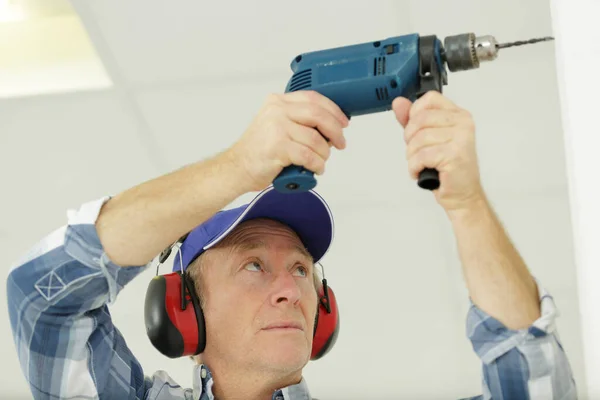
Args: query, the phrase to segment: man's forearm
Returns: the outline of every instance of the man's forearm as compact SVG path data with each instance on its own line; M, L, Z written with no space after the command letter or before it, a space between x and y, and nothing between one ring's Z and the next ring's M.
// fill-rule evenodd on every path
M486 199L467 209L448 212L456 238L466 282L472 301L481 309L504 324L510 329L526 328L540 316L540 312L537 285L520 255L511 242L503 227Z
M168 246L200 224L245 192L243 174L226 152L210 159L190 165L171 173L146 182L120 193L105 204L96 222L97 231L104 249L109 257L115 264L123 266L143 265L149 262Z

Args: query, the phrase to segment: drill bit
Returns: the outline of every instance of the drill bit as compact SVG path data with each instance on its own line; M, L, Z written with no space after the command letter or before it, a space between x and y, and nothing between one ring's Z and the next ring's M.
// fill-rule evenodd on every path
M528 40L522 41L518 41L500 44L497 44L496 47L498 49L502 49L517 46L532 44L540 42L549 41L554 40L554 37L545 37L541 38L536 38Z

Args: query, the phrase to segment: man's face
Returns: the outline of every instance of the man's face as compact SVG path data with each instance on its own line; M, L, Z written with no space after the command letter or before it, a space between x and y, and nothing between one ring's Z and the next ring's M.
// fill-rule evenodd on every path
M202 359L209 364L211 359L227 363L228 367L260 369L280 373L292 373L301 369L310 359L315 315L317 308L317 296L313 280L313 262L295 233L287 227L274 221L261 219L248 221L239 226L217 247L207 251L202 277L206 304L204 309L207 331L207 345Z

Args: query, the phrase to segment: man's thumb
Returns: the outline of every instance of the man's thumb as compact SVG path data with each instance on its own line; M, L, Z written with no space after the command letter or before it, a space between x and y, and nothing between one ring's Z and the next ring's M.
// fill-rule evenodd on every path
M409 112L412 105L412 102L406 98L402 97L398 97L393 100L392 104L392 108L394 112L399 123L405 128L407 124L409 119Z

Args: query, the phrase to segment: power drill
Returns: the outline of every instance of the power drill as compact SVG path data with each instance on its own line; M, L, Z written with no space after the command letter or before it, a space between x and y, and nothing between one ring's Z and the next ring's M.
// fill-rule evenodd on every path
M425 36L410 34L376 41L300 54L291 61L292 76L288 82L285 91L314 90L331 99L348 117L388 111L394 99L400 95L414 101L429 91L442 92L443 85L448 85L446 65L453 72L478 68L481 62L495 60L500 49L545 41L554 39L549 37L499 44L493 36L476 36L473 32L446 37L443 44L435 35ZM283 169L273 182L274 188L283 193L305 192L317 186L313 173L300 166L292 165ZM427 168L419 173L418 186L427 190L435 190L440 186L438 170Z

